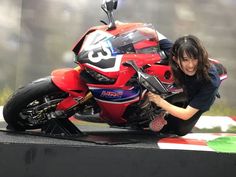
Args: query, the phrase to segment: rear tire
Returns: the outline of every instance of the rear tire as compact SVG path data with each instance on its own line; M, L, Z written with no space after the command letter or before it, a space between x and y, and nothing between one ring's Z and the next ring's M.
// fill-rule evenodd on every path
M49 107L50 105L45 104L46 98L50 100L54 99L58 99L58 101L63 98L67 96L66 93L63 92L53 84L50 77L45 77L47 78L42 78L31 83L23 87L22 87L15 91L6 104L3 109L3 115L5 120L8 124L8 128L22 131L28 129L34 129L41 128L48 120L45 113L41 115L37 111L35 112L32 110L37 106L43 105L44 111L45 109L49 112L55 111L56 103L54 107Z

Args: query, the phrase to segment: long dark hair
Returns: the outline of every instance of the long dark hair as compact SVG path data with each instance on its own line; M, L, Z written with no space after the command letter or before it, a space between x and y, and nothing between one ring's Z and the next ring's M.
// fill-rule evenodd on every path
M208 54L206 50L199 39L195 36L191 35L187 35L179 38L176 40L171 50L170 55L170 64L172 71L174 75L175 81L179 86L183 86L184 73L183 73L178 64L174 59L179 60L180 65L181 65L184 58L184 53L190 58L198 60L198 64L196 74L197 79L202 79L208 81L210 80L208 73L208 68L209 70L210 64L208 58Z

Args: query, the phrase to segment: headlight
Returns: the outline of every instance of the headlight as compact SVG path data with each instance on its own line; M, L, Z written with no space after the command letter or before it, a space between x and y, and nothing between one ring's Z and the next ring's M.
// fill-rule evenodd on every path
M88 74L100 83L103 84L113 84L116 80L117 79L109 78L89 68L87 68L85 69Z

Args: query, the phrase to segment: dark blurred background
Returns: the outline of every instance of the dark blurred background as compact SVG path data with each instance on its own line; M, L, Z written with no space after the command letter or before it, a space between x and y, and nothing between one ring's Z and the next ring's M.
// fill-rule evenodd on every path
M6 87L13 90L20 86L38 78L48 76L53 69L65 67L72 67L76 66L73 62L73 55L71 49L81 35L90 27L96 25L100 25L99 20L107 17L100 7L102 0L0 0L0 91ZM119 0L118 9L114 13L116 19L125 22L144 22L154 24L156 29L173 41L180 36L187 34L193 34L199 37L205 45L211 57L219 59L224 64L228 71L228 79L224 81L220 89L221 97L220 103L236 108L236 86L235 82L236 72L236 26L235 22L236 10L236 0L131 0Z

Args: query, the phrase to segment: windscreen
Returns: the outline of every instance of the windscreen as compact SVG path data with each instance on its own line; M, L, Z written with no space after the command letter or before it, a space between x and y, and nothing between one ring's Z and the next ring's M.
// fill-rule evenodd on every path
M146 53L157 53L158 42L157 38L157 34L155 30L152 26L153 25L144 25L137 28L127 32L119 34L119 35L109 38L106 42L109 47L114 55L118 54L141 53L145 54Z
M131 54L135 53L139 54L152 53L157 53L158 45L157 33L151 24L143 24L129 31L124 32L114 36L106 32L102 31L96 31L90 34L86 38L80 53L84 58L89 52L96 55L96 53L100 53L104 56L106 56L106 53L110 54L111 52L112 56L115 56L121 54Z

